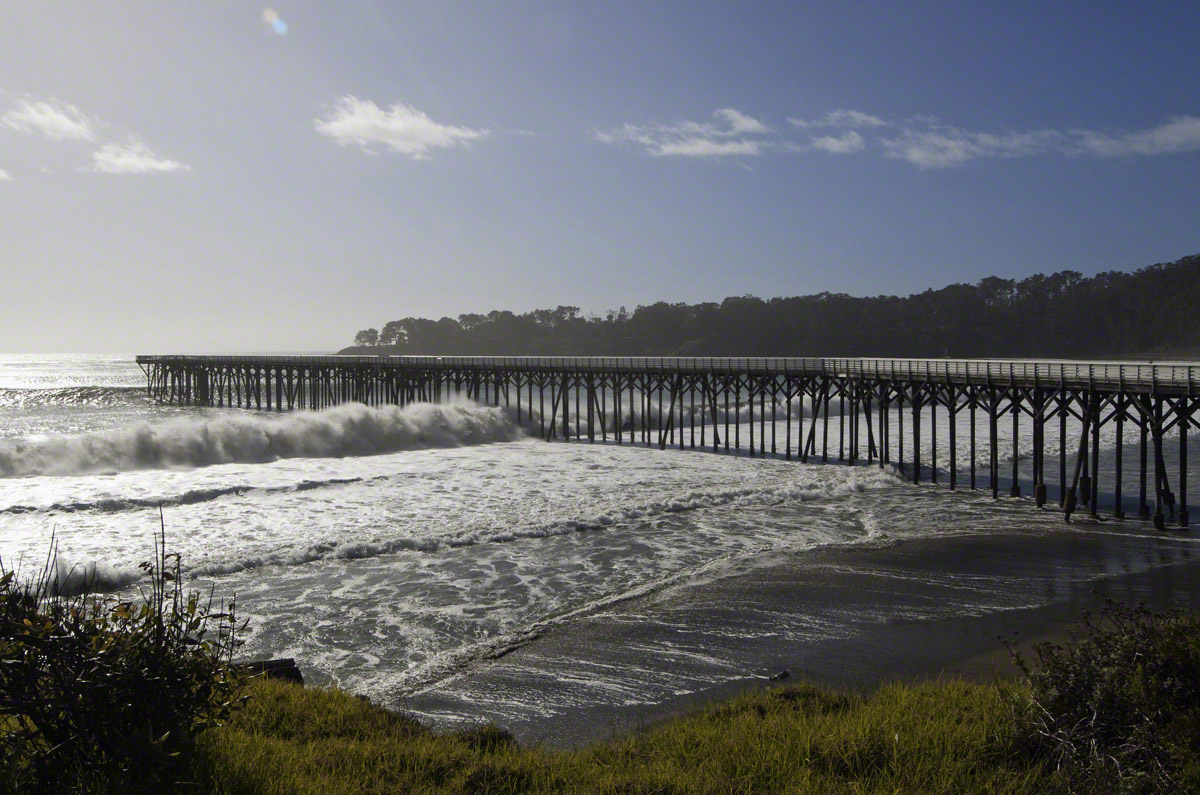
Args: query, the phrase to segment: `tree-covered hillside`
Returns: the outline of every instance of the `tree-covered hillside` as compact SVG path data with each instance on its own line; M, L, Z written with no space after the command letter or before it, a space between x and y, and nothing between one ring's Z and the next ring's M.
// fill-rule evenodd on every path
M355 346L342 352L444 355L679 355L683 356L780 355L947 357L1103 357L1200 358L1200 254L1130 272L1110 271L1086 278L1074 270L1016 280L988 277L975 284L957 284L908 296L855 297L829 293L784 298L730 297L719 303L660 303L585 318L577 307L562 306L519 314L500 310L437 320L409 317L357 333Z

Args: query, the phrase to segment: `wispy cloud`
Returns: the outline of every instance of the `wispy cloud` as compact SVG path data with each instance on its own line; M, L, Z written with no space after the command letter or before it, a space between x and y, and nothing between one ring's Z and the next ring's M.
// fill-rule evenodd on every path
M1089 130L1073 130L1072 135L1076 136L1080 147L1088 153L1104 157L1138 155L1151 156L1200 150L1200 117L1183 116L1153 128L1121 134L1116 136Z
M1200 117L1182 116L1155 127L1118 133L1086 129L1060 130L1056 129L987 131L971 130L944 124L930 116L914 116L893 124L877 116L859 111L840 109L814 120L788 119L791 124L801 129L833 128L841 131L825 135L813 135L807 146L796 143L785 143L783 147L796 151L816 149L835 154L849 154L874 149L888 157L905 161L922 169L952 168L980 159L1016 158L1052 154L1072 156L1125 157L1154 156L1200 150Z
M1060 130L1048 129L1025 132L980 132L933 124L904 126L896 135L879 140L886 156L904 160L921 168L940 168L958 166L979 158L1010 158L1054 153L1062 155L1089 155L1101 157L1119 157L1154 156L1200 150L1200 117L1184 116L1154 127L1117 134L1085 129Z
M807 120L789 117L788 121L793 125L800 128L829 127L848 129L859 128L889 126L890 123L877 116L856 110L844 109L837 109L827 113L819 119Z
M143 143L136 139L131 139L127 144L112 143L106 144L93 152L93 164L91 170L111 174L136 174L190 170L189 166L174 160L160 157L154 153Z
M315 131L332 138L342 145L355 145L370 153L378 146L418 159L427 159L431 149L465 146L490 134L488 130L446 125L435 122L426 114L406 104L396 104L385 110L370 101L347 95L338 100L331 116L315 121Z
M703 138L687 138L678 141L674 141L661 144L653 154L668 156L686 156L703 157L741 155L750 156L758 156L761 152L760 142L749 140L715 140Z
M770 142L762 138L772 133L771 128L759 120L732 108L722 108L713 112L714 122L684 121L668 125L653 123L645 125L626 124L607 130L594 131L594 139L603 143L631 145L655 156L717 157L728 156L758 156Z
M0 168L0 182L7 182L12 180L11 176L4 170Z
M14 130L29 134L38 134L53 140L94 140L96 136L94 121L73 106L54 99L37 101L24 99L19 101L0 117L0 124Z
M37 135L53 141L96 141L98 127L109 127L70 104L51 98L43 99L27 98L19 100L7 111L0 116L0 126L31 135ZM189 166L174 160L157 156L135 135L131 135L126 143L105 143L93 151L91 167L82 170L113 174L134 174L190 170ZM44 164L40 169L43 173L52 173ZM11 179L6 173L2 179Z
M1052 130L1018 133L1012 132L996 133L968 131L953 127L936 125L922 128L904 127L896 136L882 139L880 143L886 156L904 160L921 168L941 168L961 165L971 160L988 157L1008 158L1041 154L1063 147L1066 140L1062 133Z
M715 111L713 115L722 120L728 125L728 131L724 132L718 131L718 134L736 135L745 134L764 134L770 132L770 128L758 120L742 113L732 108L723 108ZM709 129L706 125L701 129Z
M850 129L839 136L829 136L813 137L811 145L815 148L834 154L848 154L863 150L866 144L862 135Z

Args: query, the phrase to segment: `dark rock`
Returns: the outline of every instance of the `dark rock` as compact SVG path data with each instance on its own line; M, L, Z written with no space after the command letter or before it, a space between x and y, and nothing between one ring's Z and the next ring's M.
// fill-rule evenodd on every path
M261 661L255 661L233 664L233 668L248 672L251 678L263 677L291 682L302 686L304 682L303 676L294 659L290 658L277 659Z

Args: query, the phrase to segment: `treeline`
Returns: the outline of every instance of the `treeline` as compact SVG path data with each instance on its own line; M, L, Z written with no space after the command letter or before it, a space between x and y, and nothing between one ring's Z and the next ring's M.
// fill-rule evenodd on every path
M912 357L1194 357L1200 354L1200 254L1130 272L1109 271L1088 278L1072 270L1017 280L987 277L974 284L957 284L908 296L857 297L831 293L771 299L744 296L697 304L659 302L627 312L624 307L601 316L583 316L578 307L563 306L520 314L501 310L437 320L409 317L357 333L354 346L342 352L441 355L601 355L760 356L793 355Z

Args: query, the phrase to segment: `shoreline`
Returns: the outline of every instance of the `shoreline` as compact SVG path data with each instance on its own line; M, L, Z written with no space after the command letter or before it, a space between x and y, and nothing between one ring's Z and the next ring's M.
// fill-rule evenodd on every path
M823 547L772 554L770 562L707 581L683 584L622 603L567 625L548 628L539 638L497 659L482 661L421 693L386 705L413 713L440 728L493 721L524 743L551 747L576 747L635 731L741 693L778 684L771 676L789 670L788 680L866 691L888 682L956 678L985 681L1018 674L999 638L1015 636L1023 651L1039 640L1062 640L1084 610L1098 611L1106 597L1159 610L1177 606L1200 608L1200 548L1185 534L1152 534L1137 523L1105 527L1079 524L1062 528L902 539L876 546Z

